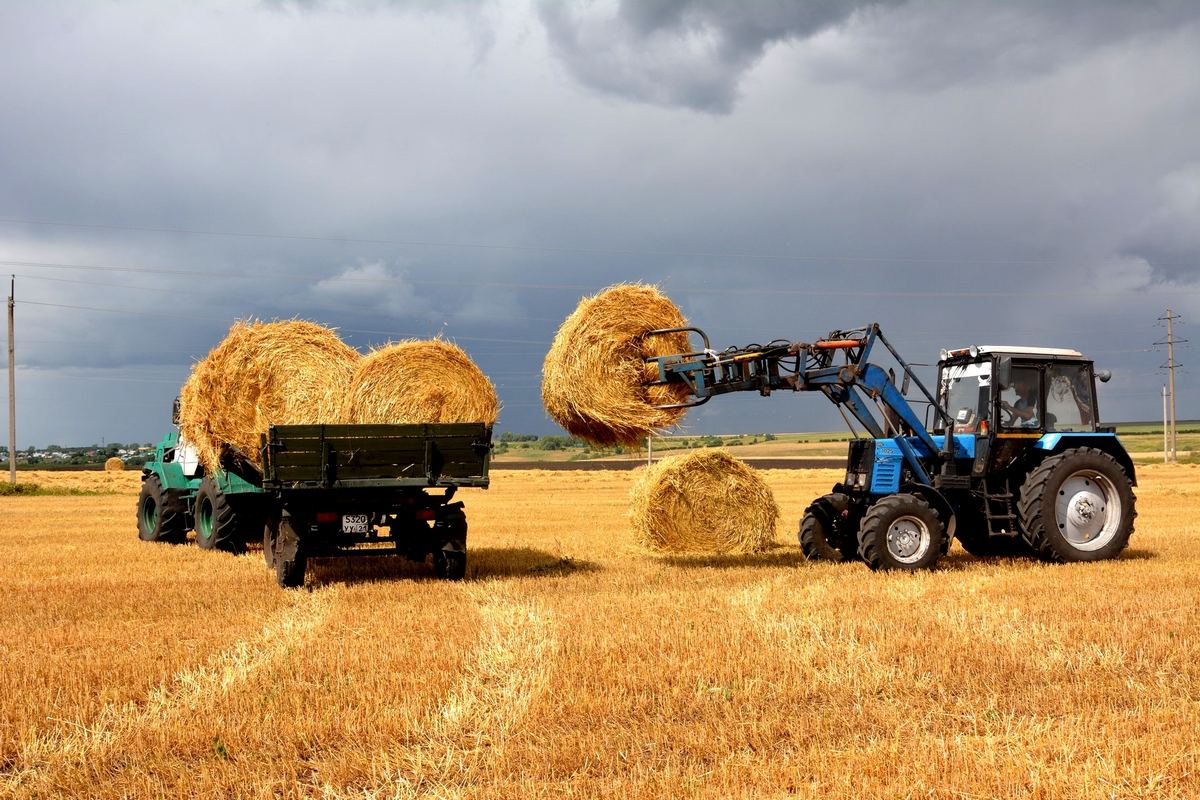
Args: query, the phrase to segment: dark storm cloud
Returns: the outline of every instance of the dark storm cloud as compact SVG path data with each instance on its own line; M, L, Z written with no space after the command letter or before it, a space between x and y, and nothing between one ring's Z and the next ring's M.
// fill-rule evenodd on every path
M819 78L864 82L906 91L936 89L957 83L1006 75L1033 75L1070 61L1090 49L1195 21L1196 4L1182 0L1144 2L1077 0L1051 3L1035 1L999 3L988 0L763 0L749 3L738 0L623 0L615 5L542 0L538 10L553 48L572 75L584 85L604 93L659 105L675 105L716 113L729 113L737 101L741 80L772 45L806 39L832 29L841 29L841 40L814 47L809 67Z
M772 43L806 37L844 21L858 9L894 4L861 0L818 0L814 2L775 0L748 3L737 0L622 0L614 10L607 6L542 0L538 11L555 51L578 81L600 91L661 105L676 105L727 114L735 103L740 79Z

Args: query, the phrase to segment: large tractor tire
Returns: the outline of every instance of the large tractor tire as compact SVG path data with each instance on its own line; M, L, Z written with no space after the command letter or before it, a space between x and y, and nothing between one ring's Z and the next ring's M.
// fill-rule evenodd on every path
M208 550L220 549L230 552L239 552L244 544L244 539L237 515L225 495L211 478L205 475L196 494L193 513L196 543L200 548Z
M798 534L799 544L806 559L810 561L836 561L841 562L853 560L857 557L857 519L850 513L850 501L847 495L840 493L832 493L819 498L808 506L801 521Z
M267 566L274 569L277 582L281 588L298 588L304 584L307 561L298 532L304 525L291 516L270 517L264 525L263 546Z
M912 571L933 568L946 549L945 528L939 516L926 500L915 494L897 494L882 498L871 506L864 517L859 532L859 555L872 570L905 570Z
M182 512L168 510L167 495L158 476L150 473L143 480L138 501L137 521L139 538L144 541L178 544L186 540L186 519Z
M1096 561L1116 557L1127 545L1134 528L1135 498L1130 480L1121 466L1111 456L1096 448L1076 448L1047 458L1025 478L1019 497L1019 513L1023 537L1037 555L1047 561L1062 562Z

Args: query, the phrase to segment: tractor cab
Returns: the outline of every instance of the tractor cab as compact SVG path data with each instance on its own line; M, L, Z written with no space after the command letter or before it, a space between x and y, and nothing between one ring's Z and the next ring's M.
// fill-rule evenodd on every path
M1093 365L1079 351L1067 349L1000 346L973 346L969 348L942 351L938 366L939 401L953 419L956 432L1031 437L1054 432L1097 433L1098 416ZM1109 379L1105 371L1099 376L1102 381Z

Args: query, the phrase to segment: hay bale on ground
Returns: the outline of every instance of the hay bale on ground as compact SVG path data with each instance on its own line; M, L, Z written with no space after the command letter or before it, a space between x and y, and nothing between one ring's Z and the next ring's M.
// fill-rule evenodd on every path
M481 422L491 425L497 420L499 404L493 384L464 351L452 343L441 340L410 340L390 344L375 350L362 359L354 370L341 409L341 419L348 423L367 424Z
M207 470L218 468L225 445L236 447L255 464L259 464L259 437L272 424L308 424L338 422L339 407L361 355L341 341L333 330L305 321L236 322L224 340L196 365L181 391L181 433L197 448L200 460Z
M647 387L644 383L657 377L656 368L643 362L646 357L689 351L688 337L684 333L646 338L645 334L652 329L682 327L688 323L678 308L654 286L635 284L615 285L592 297L582 299L576 309L561 325L543 364L542 401L549 415L573 435L598 445L636 445L650 433L670 427L682 418L686 409L659 409L652 406L680 402L687 398L687 391L678 386Z
M107 459L104 464L104 471L123 471L125 464L121 458L114 456Z
M631 491L630 517L640 543L655 551L683 553L754 553L768 549L774 542L779 510L771 490L754 469L722 450L704 449L665 458L639 470Z

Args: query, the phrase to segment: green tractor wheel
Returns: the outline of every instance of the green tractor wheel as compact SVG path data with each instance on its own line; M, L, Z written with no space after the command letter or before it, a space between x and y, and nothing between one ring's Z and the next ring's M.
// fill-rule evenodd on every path
M186 538L186 522L183 514L176 510L168 510L167 495L157 475L151 473L145 475L138 499L137 519L139 538L147 542L182 543Z
M238 552L245 545L241 535L237 516L225 495L209 476L205 476L196 494L193 514L195 522L196 543L200 548L208 550L220 549L230 552Z

